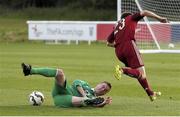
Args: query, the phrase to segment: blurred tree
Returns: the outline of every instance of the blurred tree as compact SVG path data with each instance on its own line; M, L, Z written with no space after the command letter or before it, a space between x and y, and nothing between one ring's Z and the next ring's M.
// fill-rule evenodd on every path
M82 8L87 8L104 9L116 9L116 4L117 0L0 0L0 5L2 5L8 7L17 9L21 8L34 7L41 7L39 8L46 7L61 7L65 6L70 5L73 7Z
M117 0L92 0L95 7L95 8L100 9L116 9L117 7Z
M0 4L3 6L9 7L12 8L16 8L16 9L20 8L35 7L55 7L58 0L0 0Z
M78 2L79 4L78 8L79 7L85 8L89 7L99 9L116 9L117 5L117 0L75 0L77 4Z
M79 0L57 0L57 5L56 3L57 8L59 6L65 6L69 4L73 4Z

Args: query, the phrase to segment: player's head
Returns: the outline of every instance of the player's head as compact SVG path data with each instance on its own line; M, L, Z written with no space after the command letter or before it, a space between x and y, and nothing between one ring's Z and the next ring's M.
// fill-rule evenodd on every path
M132 13L128 12L123 12L121 16L121 19L125 18L130 15L132 15Z
M105 81L102 82L98 84L97 85L94 89L95 90L95 94L98 96L104 95L110 91L112 86L111 85L109 82Z

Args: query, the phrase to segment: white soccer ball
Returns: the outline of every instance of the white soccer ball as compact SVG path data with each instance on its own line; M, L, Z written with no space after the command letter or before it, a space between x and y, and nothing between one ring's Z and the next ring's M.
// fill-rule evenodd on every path
M44 101L44 96L41 92L37 91L33 91L29 96L29 101L30 105L36 106L40 106Z
M168 48L174 48L176 46L172 43L169 43L168 46Z

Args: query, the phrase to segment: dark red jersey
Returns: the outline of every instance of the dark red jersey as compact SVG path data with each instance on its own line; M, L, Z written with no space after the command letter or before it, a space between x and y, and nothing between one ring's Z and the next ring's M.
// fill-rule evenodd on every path
M109 36L107 40L109 43L113 43L115 40L115 51L116 55L120 61L124 63L125 65L125 66L133 68L140 68L138 67L144 66L143 59L142 61L141 55L136 45L134 35L135 35L135 31L138 21L144 17L139 14L141 13L135 13L135 14L127 16L126 18L119 21L118 22L111 34Z
M135 14L127 16L125 19L120 19L122 20L118 21L114 29L110 35L109 36L107 40L108 42L112 43L114 40L117 46L118 45L127 41L135 40L134 35L135 35L135 31L138 21L144 17L139 14L141 13L135 13Z

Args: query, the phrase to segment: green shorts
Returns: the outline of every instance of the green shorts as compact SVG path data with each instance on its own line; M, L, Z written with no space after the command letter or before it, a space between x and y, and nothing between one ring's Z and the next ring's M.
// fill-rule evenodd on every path
M73 107L72 100L72 91L71 87L67 84L67 81L65 81L65 83L64 87L63 87L59 85L55 82L54 88L52 92L52 96L54 101L55 106L62 107Z

